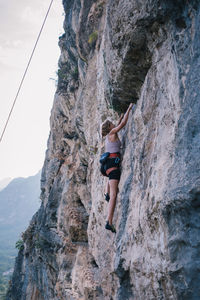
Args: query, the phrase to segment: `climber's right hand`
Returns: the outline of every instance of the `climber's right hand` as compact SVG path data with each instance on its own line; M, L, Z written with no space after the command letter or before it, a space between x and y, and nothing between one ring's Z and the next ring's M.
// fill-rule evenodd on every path
M133 102L132 104L131 102L128 109L131 110L133 106Z

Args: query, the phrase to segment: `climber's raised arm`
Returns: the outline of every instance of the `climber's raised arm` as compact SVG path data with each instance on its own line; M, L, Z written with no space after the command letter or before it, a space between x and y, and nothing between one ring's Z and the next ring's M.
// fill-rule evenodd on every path
M120 124L124 116L124 114L122 114L118 122L117 126Z
M132 103L131 103L128 108L122 119L121 119L119 124L111 130L109 134L111 134L109 135L115 134L123 128L126 124L128 120L130 110L132 109L133 105Z

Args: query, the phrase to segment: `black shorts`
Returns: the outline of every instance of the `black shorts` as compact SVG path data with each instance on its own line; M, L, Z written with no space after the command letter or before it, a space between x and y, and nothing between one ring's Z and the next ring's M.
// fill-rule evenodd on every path
M108 176L110 181L112 179L120 180L121 172L119 168L118 169L111 171Z
M108 169L113 167L117 167L117 169L110 172L108 176L110 181L112 179L120 180L121 171L120 170L120 165L115 163L115 158L109 158L108 160L107 158L105 169L108 170Z

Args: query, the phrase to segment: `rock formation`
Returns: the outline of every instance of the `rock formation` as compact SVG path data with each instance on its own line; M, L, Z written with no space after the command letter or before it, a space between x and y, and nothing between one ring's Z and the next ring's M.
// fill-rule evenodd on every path
M65 13L64 32L59 41L61 51L58 74L58 86L51 115L51 128L41 180L41 194L42 204L23 236L24 244L16 261L15 270L7 297L10 300L76 300L91 299L104 300L200 299L199 271L200 233L200 100L199 84L200 50L200 2L191 0L164 1L154 0L63 0ZM120 134L123 146L122 174L114 219L117 231L116 235L105 230L108 205L103 196L107 178L101 176L99 170L99 158L103 150L100 129L101 122L108 118L115 122L121 113L125 111L130 102L135 103L135 108L131 113L127 124Z

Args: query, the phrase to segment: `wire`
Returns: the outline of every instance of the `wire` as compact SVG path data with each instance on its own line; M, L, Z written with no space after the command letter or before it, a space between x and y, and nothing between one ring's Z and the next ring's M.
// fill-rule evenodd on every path
M0 142L1 142L5 132L11 116L13 110L17 100L19 94L24 81L26 75L31 62L33 56L39 40L45 24L49 13L53 2L55 0L51 0L51 2L48 9L43 22L37 38L34 46L30 57L26 68L21 81L18 89L14 100L10 111L6 122L2 133L1 135Z

